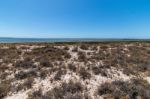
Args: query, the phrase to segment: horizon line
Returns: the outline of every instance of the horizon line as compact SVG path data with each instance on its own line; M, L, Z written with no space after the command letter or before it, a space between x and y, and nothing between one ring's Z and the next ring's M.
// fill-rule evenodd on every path
M138 38L134 37L130 38L132 37L128 38L121 38L117 37L116 38L114 37L110 38L100 37L102 38L98 37L97 38L95 37L90 37L92 38L84 37L73 37L75 38L71 37L40 37L42 38L34 37L0 37L1 38L14 39L150 39L150 38Z

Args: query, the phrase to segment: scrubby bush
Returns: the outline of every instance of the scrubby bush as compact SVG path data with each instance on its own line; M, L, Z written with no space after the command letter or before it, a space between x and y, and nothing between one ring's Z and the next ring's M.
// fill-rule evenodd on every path
M76 72L76 66L73 64L68 64L69 71L70 70L74 72Z
M3 81L5 82L1 82L0 85L0 99L1 99L6 96L7 96L7 95L10 90L10 82Z
M65 45L64 50L69 50L69 48L70 47L66 46Z
M66 59L70 59L71 57L72 56L68 53L64 55L65 60Z
M79 99L77 97L79 97L79 98L80 99L80 95L79 93L83 92L84 86L80 84L82 83L77 82L75 83L71 81L68 83L62 83L62 86L60 87L56 87L51 90L47 92L46 96L48 96L52 98L53 96L53 99L70 99L70 98L69 98L68 94L72 94L70 95L74 97L75 98L71 98L72 99L76 99L76 98Z
M52 99L50 98L45 98L43 94L41 89L39 89L35 91L30 94L28 94L28 99Z
M16 74L15 73L15 78L18 79L24 79L30 77L36 77L37 75L37 74L35 70L31 70L27 72L25 72L21 71Z
M98 95L110 94L114 91L115 87L116 86L114 86L110 83L105 83L101 85L98 90Z
M54 80L61 80L61 76L66 74L67 71L65 70L59 70L54 77Z
M59 61L63 61L64 59L65 57L65 59L70 58L69 55L69 53L65 50L57 48L50 46L48 46L46 47L33 49L31 52L27 52L26 51L25 56L29 56L36 59L36 61L39 61L39 59L45 59L46 58L52 61L56 61L54 60Z
M44 67L53 67L53 64L49 61L47 60L49 59L41 59L40 61L40 65Z
M101 68L97 66L93 66L92 68L92 72L93 71L95 75L101 74L103 76L107 76L107 72L105 68Z
M98 95L101 95L99 96L109 94L113 96L115 98L120 99L121 97L125 97L129 96L130 99L136 99L138 96L145 99L149 99L150 97L150 85L147 81L140 79L131 79L131 81L130 82L126 81L128 82L118 81L114 81L111 83L105 83L103 84L99 87L97 93L98 91Z
M84 68L82 67L79 72L79 73L81 77L81 78L85 80L86 79L90 79L91 78L91 74Z
M83 44L79 47L84 50L88 50L88 46L84 44Z
M74 47L72 50L72 52L78 52L78 47Z
M91 49L95 51L99 50L98 49L97 46L93 46Z
M6 65L2 65L1 63L0 68L0 72L4 72L4 71L9 69L10 68Z
M20 53L16 48L12 49L13 48L9 48L7 49L0 49L0 59L3 59L4 63L5 61L10 62L14 62L12 60L20 58L19 57Z
M49 72L48 70L40 70L40 78L45 79L47 75Z
M81 93L77 93L73 94L69 93L71 94L67 94L64 99L87 99L89 98L84 98L84 97Z
M109 46L107 45L102 45L99 47L103 50L105 50L109 48Z
M23 83L24 89L28 89L32 88L34 80L34 78L32 77L28 77L30 78L26 78L28 79Z
M28 58L26 58L22 61L18 61L16 62L15 67L28 69L29 68L36 68L36 65L34 65L34 61L33 63L32 59Z
M85 62L87 61L86 53L80 51L79 53L78 51L78 61Z

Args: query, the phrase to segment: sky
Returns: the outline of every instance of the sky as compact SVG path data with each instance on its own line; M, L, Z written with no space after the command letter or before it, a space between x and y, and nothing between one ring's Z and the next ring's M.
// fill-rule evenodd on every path
M0 0L0 37L13 37L34 38L150 38L150 0Z

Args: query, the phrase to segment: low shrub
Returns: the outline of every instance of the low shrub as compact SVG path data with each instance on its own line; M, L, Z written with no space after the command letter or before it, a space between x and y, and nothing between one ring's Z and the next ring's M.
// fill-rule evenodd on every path
M70 47L66 46L65 45L64 50L69 50L69 48Z
M27 99L49 99L49 98L44 98L44 96L41 89L39 89L29 94L28 94L28 98ZM51 98L50 99L51 99Z
M0 85L0 99L4 98L6 95L7 97L7 95L10 90L10 82L3 81L5 82L1 82Z
M92 70L95 75L101 74L103 76L107 76L107 72L105 68L101 68L96 66L94 66L93 65Z
M45 57L50 60L53 61L63 61L64 59L65 57L65 59L70 58L69 55L69 53L65 50L57 48L50 46L48 46L46 47L33 49L31 52L27 52L26 51L25 56L29 56L36 59L38 62L39 57L41 59L45 59Z
M87 60L86 53L80 51L79 53L78 51L78 61L82 62L86 62Z
M0 59L3 59L5 63L6 61L9 62L13 62L14 59L18 59L19 57L20 53L16 48L12 49L14 48L11 48L7 49L0 49Z
M72 52L78 52L78 47L74 47L72 50Z
M97 46L93 46L91 49L95 51L99 50L98 49Z
M48 70L40 70L40 78L45 79L48 73L49 73Z
M98 95L101 95L99 96L106 94L110 94L114 91L115 87L116 86L114 86L110 83L105 83L101 85L98 89Z
M81 77L81 78L85 80L86 79L90 79L91 78L91 74L86 70L84 69L86 68L81 67L83 68L80 68L79 74Z
M34 61L33 63L32 59L28 58L26 58L22 61L18 61L16 62L15 67L28 69L29 68L36 68L36 65L34 65Z
M79 93L83 92L84 87L80 84L82 83L77 82L75 83L71 81L68 83L62 83L62 86L60 87L56 87L51 90L47 92L46 96L49 97L53 97L53 99L71 99L69 98L73 99L77 99L75 98L79 99L83 99L81 98L80 98L80 94ZM69 96L67 95L70 94L71 94L72 98Z
M72 56L68 53L67 52L64 56L65 59L70 59L71 57Z
M43 59L40 61L40 65L43 67L53 67L53 64L49 61L47 60L49 59Z
M34 79L33 77L31 77L27 78L27 79L23 84L24 89L31 89L33 85Z
M88 46L84 44L83 44L79 47L83 50L88 50Z
M68 94L63 98L66 99L89 99L87 98L83 98L85 97L81 94L83 93L79 93L71 94L72 93Z
M129 81L123 82L125 81L114 81L111 83L105 83L103 84L99 87L97 92L99 93L97 94L101 96L102 95L110 94L115 98L120 99L122 97L127 97L127 96L131 99L136 99L138 96L145 99L149 99L150 97L150 84L146 81L142 79L131 79L130 83Z
M61 76L66 74L67 71L65 70L59 70L54 77L54 80L61 80Z
M70 69L71 71L76 72L76 66L72 64L68 64L69 71Z
M36 77L37 75L36 71L35 70L31 70L27 72L20 71L19 73L15 74L15 78L18 79L24 79L30 77Z

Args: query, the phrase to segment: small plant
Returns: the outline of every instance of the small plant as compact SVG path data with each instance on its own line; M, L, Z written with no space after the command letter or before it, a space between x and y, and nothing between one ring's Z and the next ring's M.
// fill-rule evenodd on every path
M131 99L136 99L138 95L140 97L141 97L145 99L149 99L150 97L149 92L150 94L150 84L148 83L147 82L147 81L140 79L131 79L131 81L130 82L126 81L127 82L121 81L114 81L111 83L107 83L107 82L103 84L99 87L97 93L98 91L98 95L101 95L99 96L109 94L116 98L117 98L121 99L120 98L125 96L126 98L127 96Z
M46 70L40 70L40 77L43 79L45 79L48 73L48 71Z
M78 51L78 60L82 62L86 62L87 61L86 54L86 53L80 51L79 53Z
M40 61L40 65L44 67L53 67L53 64L46 59L43 59Z
M79 47L84 50L88 50L88 46L84 44Z
M90 79L91 78L91 74L86 70L82 67L79 72L79 73L81 77L81 78L85 80L86 79Z
M70 59L71 57L72 56L68 53L67 52L64 56L65 59Z
M71 71L76 72L76 66L72 64L68 64L68 67Z
M35 66L33 61L29 58L25 58L24 61L17 61L15 65L15 67L28 69L29 68L36 68L36 66Z
M77 82L75 83L71 81L68 83L63 83L62 86L63 90L69 92L73 94L78 92L82 92L83 90L83 85L82 87L81 83Z
M28 94L28 99L47 99L45 98L44 97L44 96L41 89L39 89L35 91L30 94Z
M34 82L34 78L32 77L31 77L27 78L27 79L23 84L22 86L24 86L24 89L28 89L32 88L33 82Z
M15 74L15 78L18 79L24 79L30 77L36 77L37 75L36 71L34 70L33 70L26 72L20 71L19 73Z
M75 94L67 94L67 96L66 95L64 99L89 99L89 98L87 98L86 97L84 98L84 96L82 95L82 93L75 93ZM91 99L91 98L90 99Z
M7 96L7 95L10 90L10 82L4 82L6 81L0 83L0 99L1 99L6 96Z
M101 68L96 66L93 66L92 68L92 72L93 71L95 75L101 74L103 76L107 76L107 72L105 68Z
M115 87L110 83L105 83L101 85L98 89L98 95L110 94L114 91Z
M97 51L98 50L97 46L93 46L92 49L92 50Z
M66 46L65 45L64 50L69 50L69 48L70 47Z
M56 80L61 80L61 76L66 74L67 71L65 70L59 70L56 74L54 78Z
M72 50L72 52L78 52L78 47L74 47Z
M46 93L46 96L50 98L48 99L51 99L53 97L55 99L77 99L75 98L79 99L83 99L79 97L81 96L79 93L83 92L83 86L78 82L75 83L70 81L69 83L64 83L66 82L62 83L62 86L60 87L56 87ZM72 97L68 96L68 94L71 94Z

